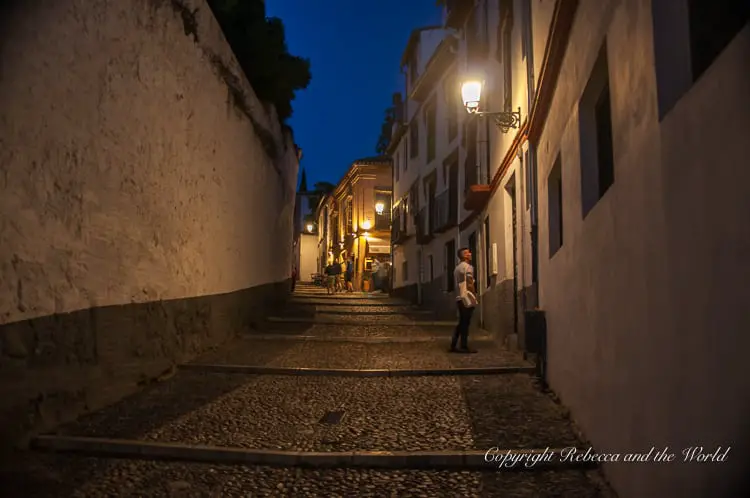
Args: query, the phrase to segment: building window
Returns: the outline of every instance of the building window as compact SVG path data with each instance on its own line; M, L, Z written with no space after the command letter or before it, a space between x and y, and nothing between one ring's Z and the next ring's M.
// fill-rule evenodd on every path
M503 67L504 101L504 110L509 111L512 106L512 45L513 11L513 0L501 0L500 5L500 19L498 35L498 52L497 57Z
M606 41L601 48L590 77L579 104L581 164L582 200L583 217L585 217L614 183L614 167L613 136L608 71Z
M457 257L455 239L451 239L445 243L444 255L445 269L445 288L447 292L453 292L455 288L455 284L453 272L455 266L455 262Z
M436 105L434 99L427 107L425 111L426 131L427 135L426 140L426 160L428 164L435 158L436 152Z
M559 153L549 174L547 182L548 206L549 255L551 259L563 245L563 197L561 167L561 157Z
M443 89L446 108L447 120L447 139L450 144L458 135L458 116L459 118L458 96L460 92L458 88L456 76L452 76L447 78Z
M529 148L523 152L521 160L521 167L524 168L526 187L525 191L526 209L529 210L531 209L532 201L532 197L534 194L534 186L532 178L532 172L531 165L529 159L530 155Z
M375 199L375 205L383 204L383 208L382 213L375 213L375 217L374 230L389 230L391 227L392 205L391 201L392 195L391 193L383 190L376 190L374 195Z
M488 215L484 222L484 247L485 245L484 256L485 272L486 280L485 282L488 289L491 285L491 248L490 225L490 219Z
M428 258L428 274L429 278L428 282L432 282L434 278L433 255L429 255Z
M717 58L746 24L750 18L750 3L745 0L688 0L688 10L691 64L693 81L697 80Z
M410 158L413 159L419 156L419 134L418 119L413 119L410 125L410 138L409 142L410 152Z
M464 192L468 192L470 185L476 185L478 181L478 171L477 136L477 119L471 118L467 120L464 136L466 140L466 156L464 164Z
M395 181L399 181L400 171L400 155L399 151L396 151L394 159L394 179Z
M435 196L437 184L437 174L430 174L423 182L425 205L427 209L427 216L425 230L426 235L434 233L435 226L436 204L436 196Z
M408 269L408 263L409 262L406 261L402 262L402 271L401 269L403 281L405 282L409 280Z

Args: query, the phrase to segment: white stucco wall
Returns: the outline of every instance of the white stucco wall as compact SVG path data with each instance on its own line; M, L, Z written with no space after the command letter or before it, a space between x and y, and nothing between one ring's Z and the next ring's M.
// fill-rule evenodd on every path
M311 275L318 272L317 268L319 255L318 252L318 242L316 234L301 234L299 242L300 249L299 262L299 277L300 281L311 281Z
M670 448L680 460L683 447L732 447L727 463L607 464L603 468L622 498L740 496L729 492L746 477L747 421L750 416L750 377L746 373L746 352L750 346L750 315L747 311L750 237L746 224L750 206L750 144L746 139L750 124L750 30L748 26L660 123L658 119L650 0L606 2L583 0L580 4L549 118L539 147L540 217L540 299L548 321L550 383L599 452L647 451L653 446ZM614 133L615 183L584 219L581 214L579 133L577 103L606 32ZM562 155L564 242L561 249L549 259L546 178L559 150Z
M100 306L228 292L286 279L291 268L293 191L298 168L293 145L287 136L287 154L274 164L266 155L250 121L227 102L228 88L215 73L204 51L219 55L237 74L237 65L206 3L199 0L185 3L197 6L199 44L184 33L182 19L166 3L157 10L146 0L83 3L62 0L23 7L6 25L3 36L13 42L2 44L2 78L0 82L0 277L0 323ZM274 134L277 147L284 151L283 137L274 117L265 114L246 81L242 81L255 120Z

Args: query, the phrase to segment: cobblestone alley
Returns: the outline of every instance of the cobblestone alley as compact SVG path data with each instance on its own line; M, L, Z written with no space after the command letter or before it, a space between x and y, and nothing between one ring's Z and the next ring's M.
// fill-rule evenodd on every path
M477 355L447 353L451 324L432 321L429 314L386 297L355 295L326 296L313 287L301 286L290 303L284 317L271 318L262 334L250 334L181 368L172 377L102 411L88 415L35 441L39 450L20 457L15 474L3 476L5 490L13 490L9 496L249 497L254 496L407 496L591 497L612 496L595 469L569 466L562 468L538 465L526 472L515 469L496 471L497 465L483 461L485 452L492 447L517 450L585 446L562 407L537 388L531 366L518 355L498 348L488 337L473 337ZM463 457L455 468L438 468L441 462L454 462Z

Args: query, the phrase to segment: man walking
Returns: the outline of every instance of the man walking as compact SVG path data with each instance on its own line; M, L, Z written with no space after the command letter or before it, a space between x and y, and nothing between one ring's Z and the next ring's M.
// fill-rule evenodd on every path
M468 248L460 248L457 254L460 261L454 271L454 276L456 291L456 301L459 314L458 322L452 338L450 352L471 353L477 352L468 348L468 334L474 309L478 303L475 286L474 273L474 269L471 264L472 258L472 254ZM456 347L460 337L460 348Z

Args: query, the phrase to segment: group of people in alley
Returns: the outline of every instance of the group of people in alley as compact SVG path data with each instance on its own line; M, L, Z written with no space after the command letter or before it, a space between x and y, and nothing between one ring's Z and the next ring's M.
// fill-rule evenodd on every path
M458 320L451 339L450 352L457 353L476 353L477 351L469 347L468 342L469 331L474 310L478 304L473 266L472 265L472 254L469 248L460 248L457 253L459 261L454 270L454 277L456 293L456 302L458 314ZM325 267L325 284L328 294L334 294L341 291L354 292L353 280L354 276L354 257L349 257L340 261L333 261ZM387 278L387 271L384 264L375 259L372 263L371 273L373 282L372 291L381 290L385 291L384 283ZM294 291L294 283L298 277L295 265L292 274L292 291Z
M354 291L353 283L354 267L353 257L350 257L345 260L340 262L334 261L328 264L325 269L327 294L333 294L342 291L350 292Z
M351 256L341 260L335 260L328 264L324 269L325 277L325 284L328 294L332 294L344 291L349 293L354 292L354 258ZM371 292L378 291L387 291L388 270L386 265L374 258L371 269L367 272L368 278L371 282L367 290Z

